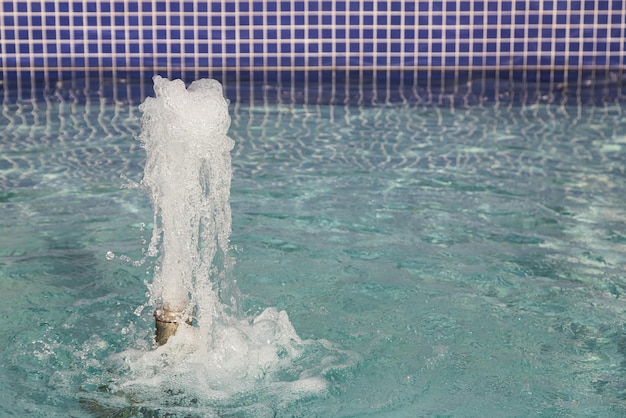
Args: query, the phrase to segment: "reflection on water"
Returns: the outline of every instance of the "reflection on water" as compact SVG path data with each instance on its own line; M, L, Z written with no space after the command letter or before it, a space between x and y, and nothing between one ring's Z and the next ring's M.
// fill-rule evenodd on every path
M269 389L245 394L245 399L182 405L156 405L152 408L188 416L222 414L363 416L367 414L412 415L588 415L619 416L624 414L624 269L626 257L626 121L621 103L612 101L600 106L572 106L543 102L516 106L490 101L474 106L409 105L356 107L282 104L262 105L231 104L232 126L229 134L234 140L232 193L234 274L244 295L244 309L250 318L273 306L285 311L302 339L333 341L345 353L353 353L350 367L326 372L329 387L325 394L286 402ZM134 313L145 301L144 280L151 280L149 262L139 267L120 259L140 260L152 232L150 202L134 190L122 189L122 175L139 180L145 153L138 149L139 115L136 107L99 101L86 103L60 95L41 102L5 103L0 121L0 226L6 239L0 240L0 295L8 320L0 326L7 339L0 345L5 361L0 368L0 408L10 414L44 416L70 412L105 416L121 409L149 414L149 406L134 406L127 393L111 393L111 355L129 349L148 349L153 326L150 312Z

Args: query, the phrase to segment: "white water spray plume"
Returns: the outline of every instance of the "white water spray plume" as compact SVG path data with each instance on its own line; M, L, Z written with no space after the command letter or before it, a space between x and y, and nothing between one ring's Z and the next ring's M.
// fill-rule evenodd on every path
M176 333L162 346L155 349L127 350L112 358L122 379L111 385L121 392L132 395L133 403L141 405L168 405L169 410L192 406L209 415L216 410L238 411L259 416L296 400L326 393L329 386L324 375L330 370L342 369L352 362L352 355L341 351L325 340L302 340L297 334L286 313L270 307L254 318L245 318L240 308L240 294L233 276L233 261L229 254L229 239L231 230L230 185L232 176L230 152L235 144L228 136L230 121L228 106L219 81L204 79L195 81L187 88L181 80L171 81L157 76L153 78L156 97L147 99L139 108L143 113L140 141L146 151L147 157L141 186L149 195L154 211L154 228L147 254L157 258L153 281L149 286L150 305L183 313L185 321L195 324L181 323Z

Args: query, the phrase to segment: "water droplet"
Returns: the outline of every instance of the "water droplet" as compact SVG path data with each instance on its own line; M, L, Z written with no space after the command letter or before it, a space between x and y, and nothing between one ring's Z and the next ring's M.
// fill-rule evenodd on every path
M136 316L140 316L142 313L145 307L145 305L140 305L142 306L138 306L134 311L134 313Z

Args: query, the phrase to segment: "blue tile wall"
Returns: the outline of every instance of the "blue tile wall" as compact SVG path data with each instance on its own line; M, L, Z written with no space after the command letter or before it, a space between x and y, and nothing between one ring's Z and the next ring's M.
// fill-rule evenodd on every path
M156 73L176 73L202 69L210 72L231 71L312 71L331 70L358 71L475 70L568 71L575 69L620 69L626 66L626 0L593 0L571 1L560 0L434 1L324 1L1 1L0 6L0 66L4 80L18 74L34 78L82 71Z

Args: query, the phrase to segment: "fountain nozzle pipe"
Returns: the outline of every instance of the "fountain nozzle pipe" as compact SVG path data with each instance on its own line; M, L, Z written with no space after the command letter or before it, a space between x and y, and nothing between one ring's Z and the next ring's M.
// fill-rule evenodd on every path
M185 319L185 316L183 312L172 311L163 307L161 307L156 309L154 313L155 323L155 338L157 346L161 346L165 344L171 336L175 334L178 328L179 324L184 323L191 325L189 319Z

